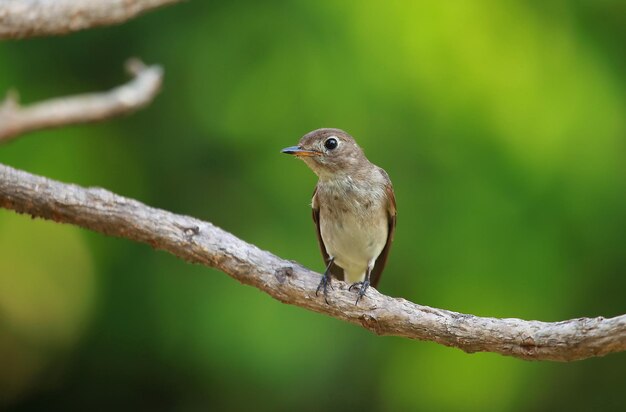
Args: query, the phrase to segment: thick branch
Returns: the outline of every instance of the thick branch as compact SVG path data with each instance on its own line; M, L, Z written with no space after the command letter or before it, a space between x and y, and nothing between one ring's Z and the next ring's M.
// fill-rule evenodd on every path
M288 261L262 250L207 222L149 207L137 201L119 196L100 188L84 188L70 184L65 184L0 165L0 207L59 222L70 223L99 232L149 244L191 262L217 268L243 283L254 286L278 300L360 325L380 335L391 335L433 341L469 352L486 351L525 359L567 361L583 359L626 350L626 315L610 318L583 318L551 323L516 319L484 318L418 305L402 299L385 296L370 288L358 307L354 305L354 297L343 282L335 282L335 288L329 295L330 304L326 304L323 298L314 296L319 275L292 261Z
M0 142L8 140L22 134L36 130L53 128L65 125L95 122L134 112L150 103L161 88L163 72L160 66L146 67L136 59L131 59L127 64L128 71L135 76L130 82L106 92L87 94L52 99L24 107L20 106L15 96L10 94L0 106Z
M150 10L166 5L178 2L182 0L1 0L0 5L0 39L10 39L40 36L61 35L85 29L122 23Z

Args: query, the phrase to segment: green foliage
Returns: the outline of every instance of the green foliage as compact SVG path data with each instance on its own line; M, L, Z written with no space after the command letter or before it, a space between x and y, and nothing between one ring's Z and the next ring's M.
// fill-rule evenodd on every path
M0 162L61 180L108 189L158 207L206 219L271 252L322 271L308 204L316 178L304 165L278 153L317 127L341 127L355 136L371 160L388 170L397 193L399 216L396 240L379 290L423 304L480 315L550 320L625 313L626 221L626 104L623 45L626 40L624 2L382 2L193 2L157 11L122 26L83 32L64 37L0 43L0 90L17 87L24 102L110 87L123 82L121 63L133 54L165 67L165 88L152 106L132 116L105 123L36 133L0 148ZM489 354L469 355L433 344L374 336L359 328L282 304L215 271L185 263L145 246L0 211L0 400L19 410L129 409L180 410L556 410L616 410L624 406L624 354L570 364L530 363Z

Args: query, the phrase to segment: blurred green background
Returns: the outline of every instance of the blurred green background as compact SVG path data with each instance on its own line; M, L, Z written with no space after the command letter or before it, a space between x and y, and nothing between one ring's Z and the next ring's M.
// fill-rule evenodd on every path
M345 2L321 1L217 2L196 0L150 13L124 25L81 32L64 37L0 42L0 90L18 89L24 103L75 93L107 89L126 81L122 64L131 55L165 67L164 89L153 104L137 114L105 123L36 133L0 147L0 162L63 181L103 187L160 208L204 219L282 257L323 270L308 206L316 177L301 163L278 153L315 127L340 127L355 136L373 162L387 169L395 185L399 214L395 243L379 290L423 304L479 315L553 321L584 316L615 316L626 312L626 5L624 1ZM299 410L479 410L483 411L622 410L626 404L626 353L568 364L523 361L492 354L467 354L435 344L375 336L358 327L281 303L214 270L188 264L149 247L0 210L0 409L18 410Z

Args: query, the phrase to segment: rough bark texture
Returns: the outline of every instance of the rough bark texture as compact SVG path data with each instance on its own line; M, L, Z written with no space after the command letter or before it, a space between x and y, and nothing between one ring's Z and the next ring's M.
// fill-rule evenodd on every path
M86 94L68 97L57 98L24 107L20 106L15 96L10 94L0 106L0 142L5 141L31 131L54 128L65 125L102 121L113 117L131 113L149 104L159 91L162 83L163 70L158 66L145 67L142 63L135 59L131 59L127 64L128 71L135 76L130 82L106 92Z
M254 286L278 300L360 325L380 335L388 335L433 341L469 352L488 351L530 360L572 361L626 350L626 315L610 318L583 318L551 323L516 319L485 318L417 305L404 299L385 296L370 288L358 307L354 305L354 295L343 282L334 281L334 290L329 293L329 305L322 298L314 295L320 276L292 261L288 261L262 250L207 222L149 207L137 201L119 196L100 188L84 188L70 184L65 184L0 165L0 206L37 217L76 225L106 234L145 243L191 262L217 268L245 284Z
M180 2L182 0L0 0L0 39L14 39L40 36L61 35L85 29L122 23L144 12L169 4Z

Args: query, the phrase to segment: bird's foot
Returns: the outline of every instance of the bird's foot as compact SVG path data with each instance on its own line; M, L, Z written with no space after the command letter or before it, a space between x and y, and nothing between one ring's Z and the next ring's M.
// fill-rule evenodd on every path
M362 281L354 283L350 286L348 290L350 291L354 288L358 288L358 295L356 300L355 305L358 305L360 299L365 295L366 291L370 285L370 282L367 280L363 281Z
M324 298L327 304L329 304L327 297L328 295L328 288L329 286L332 290L333 288L331 282L331 278L330 274L324 274L316 290L316 295L317 297L321 289L322 291L323 289Z

